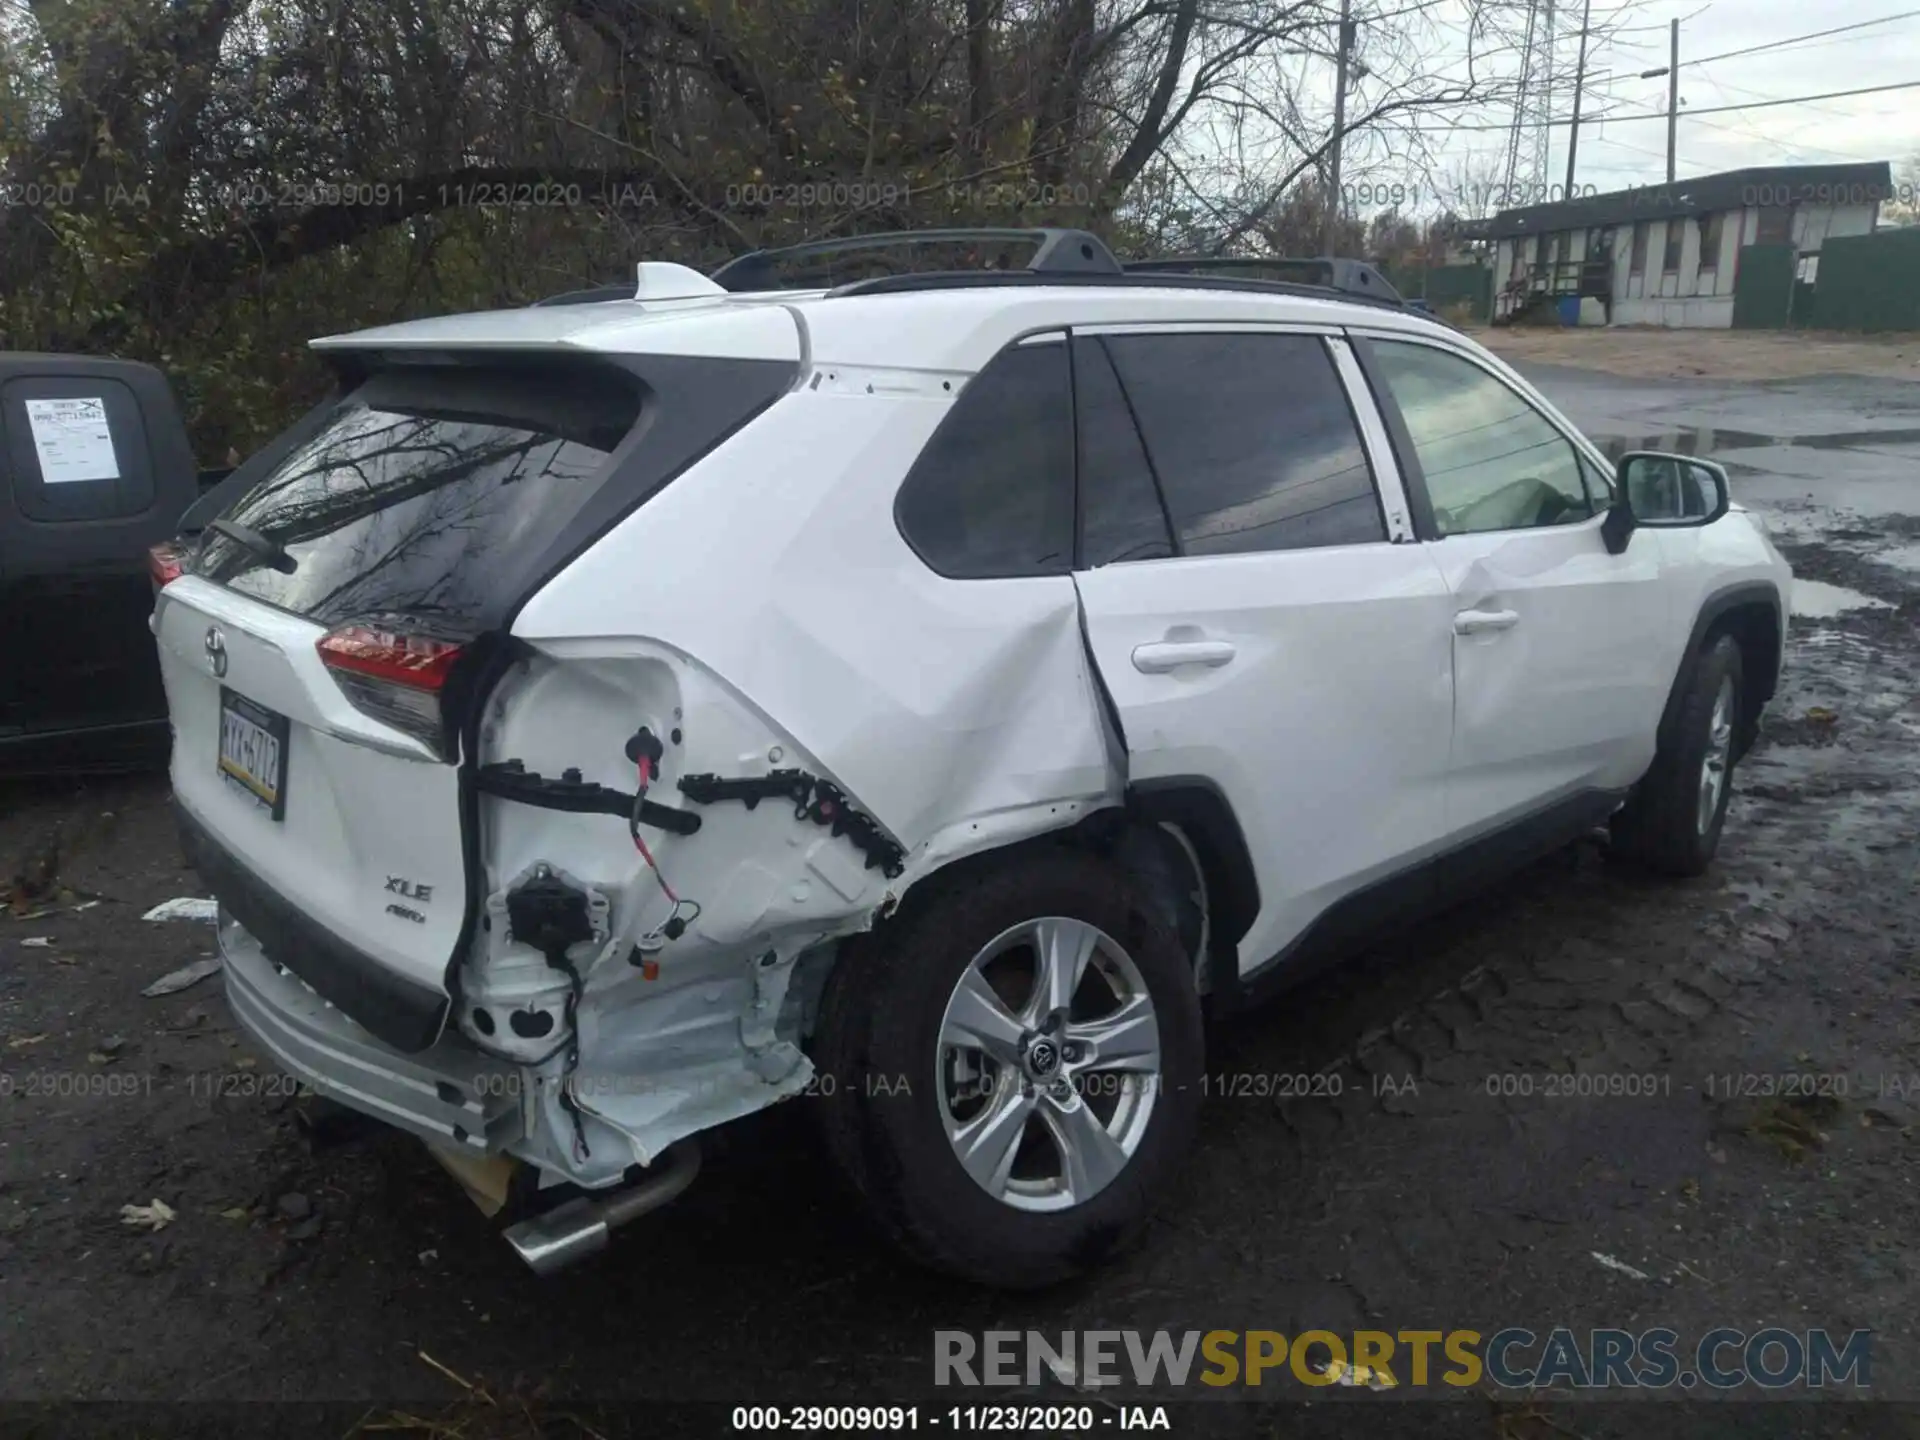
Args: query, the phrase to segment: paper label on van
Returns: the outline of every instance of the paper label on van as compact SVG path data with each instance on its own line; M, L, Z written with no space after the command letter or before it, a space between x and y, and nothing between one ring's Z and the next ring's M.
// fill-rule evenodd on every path
M119 474L103 397L69 399L28 399L24 403L45 484L54 484L117 479Z

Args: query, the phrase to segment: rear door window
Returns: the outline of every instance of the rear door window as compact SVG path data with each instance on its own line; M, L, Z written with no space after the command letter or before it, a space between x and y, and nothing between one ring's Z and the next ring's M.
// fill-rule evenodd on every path
M1065 342L1059 340L1019 345L998 355L966 385L903 483L895 506L900 531L930 568L951 578L993 578L1067 574L1072 563L1074 461L1071 387Z
M208 528L194 567L196 573L288 611L328 624L372 616L402 617L456 631L475 629L513 568L507 561L545 550L600 485L611 453L640 416L640 388L629 376L603 368L575 372L557 364L533 370L430 368L379 373L342 401L324 425L219 517L258 539Z
M1385 541L1386 525L1356 422L1324 341L1313 335L1241 333L1187 333L1166 335L1116 334L1104 340L1139 426L1183 554L1245 553Z

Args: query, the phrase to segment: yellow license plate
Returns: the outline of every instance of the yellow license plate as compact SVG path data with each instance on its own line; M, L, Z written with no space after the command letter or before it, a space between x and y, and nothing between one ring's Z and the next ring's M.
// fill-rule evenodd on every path
M221 774L267 809L275 820L283 819L285 807L289 719L222 687L218 767Z

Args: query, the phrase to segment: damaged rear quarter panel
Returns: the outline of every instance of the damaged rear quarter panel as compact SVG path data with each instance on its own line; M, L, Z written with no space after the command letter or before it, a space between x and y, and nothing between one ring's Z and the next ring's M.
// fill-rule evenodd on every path
M537 953L490 924L460 970L457 1021L469 1041L533 1065L544 1081L528 1087L542 1113L527 1125L537 1161L589 1184L611 1179L679 1138L799 1092L812 1074L784 1017L787 989L801 955L836 932L857 927L886 894L886 877L832 830L798 817L791 799L696 807L677 792L677 780L689 773L765 772L773 755L781 767L819 771L818 762L699 665L652 641L600 640L541 642L495 688L481 732L486 758L519 760L531 772L551 778L577 769L582 780L632 793L638 777L624 744L643 725L666 744L651 796L670 808L700 815L700 830L688 837L644 826L642 836L690 924L677 937L662 930L677 908L636 847L623 816L561 812L489 796L480 803L492 911L502 913L507 893L543 865L607 904L606 936L568 952L585 983L576 1014L580 1063L570 1074L564 1060L566 980ZM532 1042L507 1037L504 1020L546 978L540 1005L556 1027ZM563 1079L588 1117L588 1165L568 1145L573 1121L554 1106ZM491 1029L475 1029L481 1009L493 1016Z
M485 799L483 847L492 887L544 861L609 895L614 938L590 970L580 1014L580 1103L650 1156L675 1139L802 1089L809 1075L786 991L798 960L838 936L868 927L881 904L950 859L1069 823L1121 793L1080 631L1077 594L1069 576L958 582L931 573L896 532L892 503L900 480L951 402L932 385L926 394L807 389L790 395L651 500L532 599L513 627L534 653L493 695L482 759L518 759L545 776L576 766L584 779L631 791L635 777L622 746L642 724L669 741L652 799L701 815L696 835L642 832L674 891L702 907L685 934L659 947L654 979L628 961L633 942L659 927L672 909L617 817L564 814ZM905 874L890 883L847 839L800 817L787 799L695 804L675 788L684 775L755 776L796 767L831 781L907 850ZM845 457L837 466L794 457Z
M955 581L932 574L895 528L891 505L900 480L951 402L946 398L804 390L793 394L650 501L530 601L514 628L530 642L642 637L693 658L796 742L910 853L947 828L983 816L1116 795L1096 692L1080 637L1077 594L1070 576ZM701 717L687 714L689 742Z

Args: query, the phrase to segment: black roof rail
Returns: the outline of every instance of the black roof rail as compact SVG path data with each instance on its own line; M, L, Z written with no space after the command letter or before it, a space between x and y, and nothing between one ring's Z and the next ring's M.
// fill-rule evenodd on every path
M965 244L982 245L1028 244L1035 249L1025 266L949 273L972 274L1087 275L1120 276L1123 267L1105 243L1091 233L1079 229L986 227L893 231L803 243L741 254L711 273L711 279L732 292L798 287L789 282L785 287L775 282L774 273L779 266L800 261L832 259L855 253L908 246Z
M1347 258L1176 256L1120 262L1101 239L1081 229L983 227L882 232L752 251L733 258L711 273L711 279L731 292L817 287L802 281L831 282L831 270L775 278L780 267L908 246L1025 244L1035 248L1025 266L906 272L841 283L828 291L836 297L999 286L1076 284L1225 289L1348 301L1399 309L1411 307L1373 265ZM564 292L532 303L538 307L633 299L634 286L620 283Z
M1176 270L1135 272L1130 270L1117 275L1085 273L1038 274L1027 271L943 271L893 275L846 283L827 292L830 298L973 288L1077 285L1134 288L1148 287L1221 290L1284 295L1401 310L1408 308L1402 299L1373 294L1343 292L1328 286L1223 274L1194 274Z
M564 292L532 302L531 308L603 302L617 300L631 300L635 298L635 285L632 281Z
M1327 288L1353 298L1370 298L1394 304L1404 304L1404 298L1371 264L1344 257L1318 257L1314 258L1185 256L1123 262L1127 273L1170 273L1203 274L1217 272L1265 272L1290 283Z

